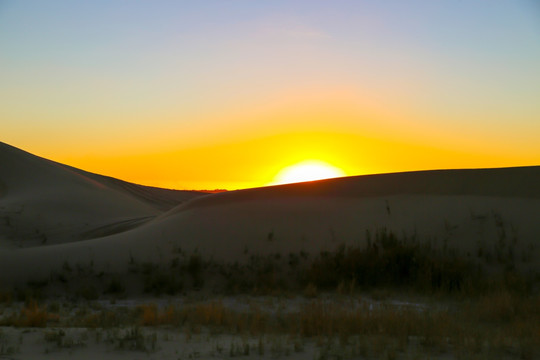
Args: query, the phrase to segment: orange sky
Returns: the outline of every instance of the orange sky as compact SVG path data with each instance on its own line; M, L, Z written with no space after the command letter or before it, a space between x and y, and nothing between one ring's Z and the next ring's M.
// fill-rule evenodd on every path
M416 0L379 2L335 1L254 1L173 3L158 1L145 3L103 2L78 3L58 0L30 5L17 2L0 4L0 69L1 127L0 140L41 156L91 171L138 183L181 189L243 188L269 185L282 168L307 160L325 161L350 175L430 169L540 165L540 61L540 9L525 2L436 2Z

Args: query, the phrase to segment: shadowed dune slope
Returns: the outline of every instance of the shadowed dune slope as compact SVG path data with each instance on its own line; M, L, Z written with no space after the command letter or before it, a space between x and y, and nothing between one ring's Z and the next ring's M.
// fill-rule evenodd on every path
M366 232L373 233L381 229L387 229L399 235L416 235L421 239L429 239L440 245L444 242L465 251L475 252L479 246L492 247L504 234L505 240L514 239L525 249L535 248L540 238L540 166L514 168L430 171L360 176L229 192L192 200L171 210L139 229L137 237L144 238L162 239L188 251L202 251L216 258L241 260L243 251L256 254L285 253L298 251L315 252L334 248L340 243L365 244Z
M430 171L351 177L214 194L192 199L165 212L160 211L166 207L162 197L169 192L129 184L43 160L5 146L0 161L11 168L9 175L2 174L2 195L0 202L3 211L14 203L19 205L21 214L34 213L26 220L35 222L45 216L52 232L57 222L73 225L82 217L95 225L85 232L87 240L75 242L57 241L58 245L0 249L0 282L18 283L41 277L61 268L64 262L93 265L96 271L127 272L131 261L149 261L167 264L181 252L188 255L195 253L225 263L248 261L251 256L264 256L279 253L285 256L302 251L311 254L334 249L341 244L365 246L367 234L383 229L440 247L454 248L466 256L473 256L480 250L494 254L498 251L511 249L517 268L539 270L540 220L540 167ZM35 177L19 175L34 171ZM12 223L3 227L17 227Z
M437 170L357 176L267 187L222 193L193 201L178 210L184 210L192 207L214 205L231 202L280 197L341 197L354 198L404 195L473 196L530 198L540 198L540 166L526 167L479 169Z
M83 233L87 233L95 228L135 219L149 219L182 202L199 195L201 193L168 190L137 185L112 178L90 173L38 157L6 144L0 142L0 246L33 246L42 244L46 245L81 240Z

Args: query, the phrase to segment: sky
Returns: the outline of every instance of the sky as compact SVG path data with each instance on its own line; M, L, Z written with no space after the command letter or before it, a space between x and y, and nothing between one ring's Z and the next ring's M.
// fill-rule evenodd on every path
M283 168L308 160L323 161L350 175L436 169L540 165L540 4L534 0L475 0L295 1L211 0L183 1L25 1L0 0L0 141L53 160L136 183L180 189L235 189L269 185Z

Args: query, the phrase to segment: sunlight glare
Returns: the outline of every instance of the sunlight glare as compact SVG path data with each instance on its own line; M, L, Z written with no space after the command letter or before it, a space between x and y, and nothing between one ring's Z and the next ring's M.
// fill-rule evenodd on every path
M281 170L276 176L273 183L274 185L318 180L346 176L344 171L325 162L316 160L310 160L292 165Z

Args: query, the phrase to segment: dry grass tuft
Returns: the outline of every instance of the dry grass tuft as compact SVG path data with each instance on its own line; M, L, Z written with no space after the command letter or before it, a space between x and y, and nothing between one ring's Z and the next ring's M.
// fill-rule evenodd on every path
M0 324L4 326L27 327L45 327L49 321L59 321L59 316L48 312L45 307L40 307L35 300L29 300L25 305L18 314L13 314L4 318Z
M142 317L141 321L142 325L147 326L154 326L158 324L158 313L157 306L154 304L145 304L139 306L138 309L141 313L141 317Z
M32 300L22 309L17 326L26 327L44 327L47 325L47 321L57 319L59 317L48 313L44 307L39 307L37 303Z
M10 291L0 291L0 303L7 304L5 305L10 305L13 301L13 293Z

